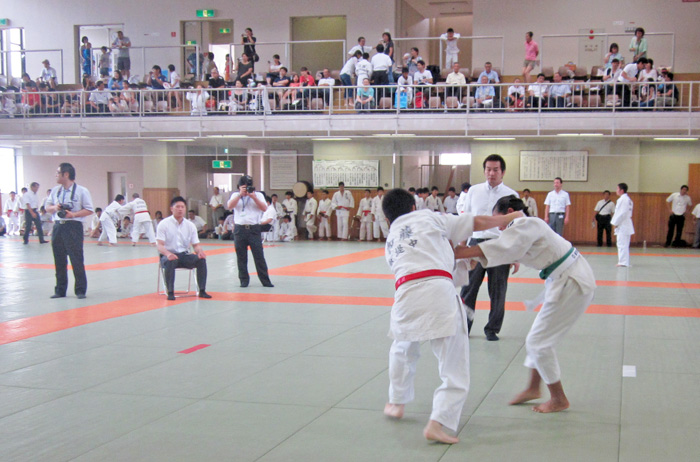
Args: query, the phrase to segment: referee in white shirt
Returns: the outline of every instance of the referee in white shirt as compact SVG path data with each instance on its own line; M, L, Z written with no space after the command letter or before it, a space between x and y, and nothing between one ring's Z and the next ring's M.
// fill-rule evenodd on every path
M36 193L39 188L39 183L33 182L30 186L30 190L22 196L21 200L25 213L25 220L24 245L28 244L29 236L31 232L32 224L33 222L36 227L39 240L41 244L48 243L48 241L44 240L44 236L39 211L39 199Z
M175 270L179 268L197 269L196 275L200 298L213 298L205 291L207 275L206 255L200 246L197 230L194 224L185 218L187 208L185 198L178 196L171 200L170 208L172 215L162 220L158 225L156 233L157 246L160 256L160 263L164 271L164 279L169 300L175 300L174 292ZM193 247L194 253L189 253L190 247Z
M226 208L234 210L234 240L236 251L239 278L241 287L248 287L250 279L247 267L248 259L247 250L250 246L259 280L264 287L274 287L268 276L268 270L263 251L261 223L263 215L267 208L264 194L255 190L252 177L245 175L238 182L239 191L232 193Z
M549 192L545 200L545 220L549 225L551 229L561 236L563 236L563 227L569 223L569 216L571 203L570 198L568 193L562 189L563 181L559 176L554 179L554 190Z
M511 265L507 264L485 269L479 262L474 269L469 272L469 285L462 287L460 295L468 309L474 310L479 290L485 275L488 274L488 292L491 304L489 318L484 330L487 340L492 341L500 340L497 335L500 331L504 318L507 283ZM487 181L470 187L464 200L464 210L459 213L469 213L475 216L480 215L491 215L496 202L503 197L511 195L519 197L517 192L502 183L506 167L505 161L499 154L490 154L483 162L484 173ZM474 232L472 238L467 242L470 247L490 239L500 237L500 232L496 227L485 231ZM473 321L468 320L469 331ZM517 263L514 272L518 269Z
M49 197L46 202L46 212L53 214L52 247L56 271L56 283L54 294L49 298L65 298L68 286L67 261L69 256L75 279L74 291L78 299L86 299L87 281L84 265L83 246L83 218L93 214L93 206L91 196L87 188L75 184L75 168L69 163L61 163L58 168L56 174L58 186L53 188Z

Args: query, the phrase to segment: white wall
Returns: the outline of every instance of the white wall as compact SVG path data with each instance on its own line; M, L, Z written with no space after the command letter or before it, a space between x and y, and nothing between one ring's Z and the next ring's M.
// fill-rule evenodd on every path
M180 20L196 20L195 13L197 9L215 9L217 19L234 19L233 37L239 37L246 27L252 27L259 42L290 40L290 17L309 16L346 15L348 43L352 45L361 34L367 37L370 44L378 41L383 31L394 27L394 2L383 2L380 8L373 0L356 0L350 2L311 0L289 0L282 4L277 0L233 1L227 0L210 0L206 2L187 0L166 3L135 0L108 1L104 0L37 0L30 3L15 1L5 1L2 5L2 16L10 19L12 27L25 27L26 48L33 49L64 48L66 80L72 80L78 53L74 40L73 25L125 23L124 34L130 38L133 46L156 45L177 45L181 44L180 29ZM149 52L147 63L165 65L179 62L179 54ZM31 60L28 71L33 77L40 72L42 57ZM140 54L135 50L131 53L135 60ZM176 32L177 37L171 37L171 32ZM262 63L269 58L261 56ZM142 71L133 68L136 74Z
M505 35L506 55L505 75L515 75L520 73L524 56L524 36L527 31L534 31L535 40L542 45L540 38L542 34L576 34L581 29L603 29L608 33L624 33L625 26L642 27L648 32L676 32L676 54L675 71L687 73L700 71L697 51L700 40L700 3L687 3L680 0L589 0L585 2L554 0L474 0L474 16L473 27L474 35ZM568 39L557 44L553 39L547 39L544 45L547 63L555 68L578 56L578 42ZM668 64L666 58L660 55L661 43L655 49L655 41L662 42L666 50L667 39L649 38L649 57L654 58L657 64ZM474 62L478 63L495 58L487 55L475 42L473 52ZM632 34L616 40L624 56L631 56L627 50ZM613 25L613 21L623 21L624 25Z

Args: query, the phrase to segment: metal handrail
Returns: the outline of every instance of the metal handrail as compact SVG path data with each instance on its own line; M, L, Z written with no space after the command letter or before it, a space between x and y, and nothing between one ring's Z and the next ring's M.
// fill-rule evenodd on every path
M460 36L459 40L484 40L501 39L501 70L503 73L505 60L505 40L503 35L494 35L492 36ZM441 70L444 64L443 41L442 37L397 37L391 39L394 41L414 41L423 40L432 41L439 40L440 54L439 65ZM398 60L394 59L395 63Z

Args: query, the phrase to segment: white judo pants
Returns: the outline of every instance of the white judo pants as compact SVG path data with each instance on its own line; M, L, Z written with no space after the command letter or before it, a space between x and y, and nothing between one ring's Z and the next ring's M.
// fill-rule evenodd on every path
M556 301L548 300L545 293L545 301L534 322L526 339L526 347L527 355L524 363L526 367L536 369L545 383L549 385L559 382L562 378L555 348L577 320L586 310L593 298L594 292L582 293L578 285L572 279L568 279L565 284L560 296ZM547 281L545 287L551 282Z
M329 238L331 237L330 226L330 219L327 217L321 217L319 223L318 227L319 231L319 238L323 238L325 237Z
M99 243L107 239L112 244L117 244L117 233L115 225L111 217L108 216L104 219L100 219L102 227L102 231L98 240Z
M371 240L373 235L373 222L367 218L363 218L360 223L360 235L359 240Z
M264 241L271 242L277 242L279 239L279 232L280 224L278 220L279 219L275 219L272 224L272 228L269 232L265 233L264 240Z
M8 216L7 233L9 235L19 235L20 229L20 224L18 214L14 212L11 212L9 218Z
M446 50L445 55L445 63L444 68L448 69L452 69L453 64L458 62L458 58L459 52L447 52Z
M456 334L453 336L429 340L431 348L438 361L438 370L442 383L434 392L432 412L430 417L452 431L457 431L462 410L468 394L470 382L469 345L464 309L460 309L462 314L455 319L458 324ZM389 367L390 380L389 393L389 402L395 404L406 404L415 398L414 379L417 362L420 356L420 342L401 341L395 340L390 348Z
M349 216L349 212L344 210L339 210L336 212L337 226L337 239L347 239L349 231L348 224Z
M314 238L314 234L318 228L315 224L315 216L310 216L312 217L307 218L305 222L309 239L313 239Z
M630 247L631 234L620 233L616 235L616 243L618 251L618 265L622 265L627 267L630 266L629 245Z
M134 219L134 223L132 227L131 238L133 243L137 243L139 240L141 234L145 234L151 244L156 243L155 233L154 232L152 222L148 214L143 214L146 218L142 219L138 218L138 213Z
M389 230L389 226L385 219L374 221L373 226L373 236L376 240L380 238L380 230L382 235L386 240Z

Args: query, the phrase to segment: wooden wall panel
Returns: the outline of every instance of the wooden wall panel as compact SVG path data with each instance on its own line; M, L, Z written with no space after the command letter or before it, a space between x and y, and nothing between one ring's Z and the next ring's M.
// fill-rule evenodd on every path
M143 188L143 198L147 203L151 217L155 219L155 211L161 211L164 218L170 215L170 202L173 197L180 195L179 188Z

